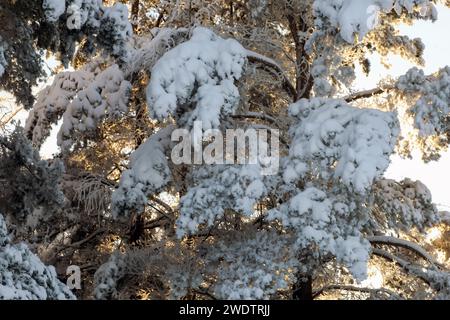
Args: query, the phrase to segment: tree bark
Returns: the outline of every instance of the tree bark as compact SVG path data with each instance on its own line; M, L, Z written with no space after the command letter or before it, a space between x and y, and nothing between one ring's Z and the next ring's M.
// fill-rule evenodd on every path
M299 275L299 278L295 288L294 287L293 296L293 300L296 300L309 301L313 300L312 281L312 276L310 275Z
M140 0L133 0L131 10L131 16L133 31L135 33L137 33L139 25L138 22L139 12Z
M313 82L310 72L309 57L305 49L306 37L301 38L299 33L306 33L308 29L308 26L302 16L298 16L294 11L286 16L291 35L293 39L295 47L296 66L295 101L304 98L309 98L311 93ZM293 299L307 301L313 300L312 281L312 276L308 274L298 274L298 281L293 291Z
M299 33L307 33L308 27L306 23L301 16L297 17L294 13L287 15L288 24L294 43L295 47L296 63L296 95L295 100L298 100L302 98L309 98L311 90L313 83L310 71L309 61L309 57L305 49L306 38L300 38Z
M129 232L129 243L135 243L142 238L143 235L145 230L145 221L143 215L143 213L133 215L131 219L131 224Z

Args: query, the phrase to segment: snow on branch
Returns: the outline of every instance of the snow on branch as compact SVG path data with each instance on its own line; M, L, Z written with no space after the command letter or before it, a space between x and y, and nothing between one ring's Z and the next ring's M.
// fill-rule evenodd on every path
M4 53L6 45L2 43L2 39L0 35L0 78L2 77L4 73L8 63L7 62L5 58Z
M414 67L408 71L405 75L400 77L396 85L399 90L403 91L405 95L417 94L418 98L413 106L409 109L409 113L414 119L414 125L419 131L420 136L424 137L434 135L438 135L442 133L447 133L448 129L448 119L450 112L450 67L447 66L438 71L436 75L425 77L423 70Z
M80 70L72 72L68 71L57 74L54 79L52 84L46 87L39 92L36 102L30 112L25 125L25 130L27 135L36 147L40 147L47 137L49 136L52 125L55 124L65 111L67 107L72 101L79 91L83 90L91 82L95 76L95 71L98 67L98 63L91 63Z
M58 159L48 160L41 159L38 151L31 144L24 134L22 128L18 126L12 133L7 136L0 135L0 208L4 210L3 214L11 214L16 217L19 221L23 221L33 215L37 218L47 218L59 208L64 202L65 197L60 186L61 176L65 170L63 162Z
M0 275L1 279L0 286L0 300L29 300L33 299L40 300L58 300L75 299L74 295L66 285L59 281L54 267L44 265L40 259L32 252L25 243L21 243L13 245L7 232L6 224L2 215L0 213Z
M349 103L355 101L359 99L370 98L374 96L389 92L393 90L398 90L411 92L413 88L416 92L422 90L422 85L425 83L432 83L439 80L439 78L442 78L442 71L439 72L437 78L435 75L431 75L425 76L422 71L414 67L408 71L405 75L399 77L397 83L389 85L385 85L378 87L374 88L353 93L341 98ZM417 79L421 77L421 80ZM408 81L410 83L408 86Z
M143 38L137 38L138 44L138 48L133 51L129 60L123 67L125 78L132 78L134 73L137 73L142 70L151 71L159 59L170 49L176 46L188 36L188 29L182 28L175 29L169 28L160 28L152 31L151 39Z
M364 279L367 274L367 264L369 257L370 245L368 241L361 237L356 225L352 225L348 218L351 214L351 208L345 204L329 197L325 192L313 187L309 187L278 207L268 211L267 221L278 220L285 228L293 230L296 236L296 247L301 250L306 248L315 247L318 255L323 256L330 254L336 257L338 261L347 266L352 274L358 279Z
M450 95L450 67L446 66L433 74L425 75L423 70L413 67L405 74L399 77L395 83L351 94L343 98L346 102L353 102L359 99L366 98L370 98L376 95L388 93L393 97L400 100L405 103L399 103L396 111L402 116L402 132L404 132L401 142L400 152L404 155L410 156L413 149L416 149L422 153L422 157L426 162L439 159L440 153L448 147L449 143Z
M36 147L40 147L50 133L51 128L63 116L62 130L59 135L59 144L68 149L74 140L72 136L77 132L87 134L96 128L99 121L109 116L117 116L125 113L128 109L127 105L129 92L134 75L141 70L150 71L161 56L169 49L174 46L187 35L187 29L159 29L151 39L139 38L138 48L130 51L131 58L119 68L115 63L105 69L101 64L109 62L101 58L94 60L79 70L62 72L55 76L54 82L39 92L37 100L29 114L25 127L26 133Z
M373 184L383 173L389 163L389 158L396 144L398 132L398 121L394 113L386 112L370 109L359 109L348 105L345 101L325 98L300 99L289 107L290 116L295 117L297 122L290 129L292 140L288 156L282 160L282 169L283 186L292 197L274 209L269 210L267 219L271 221L276 220L286 228L293 230L296 235L296 245L301 249L316 248L319 256L331 255L337 258L338 262L344 264L357 279L363 279L366 275L370 249L370 243L361 235L361 221L367 220L367 208L362 205L367 199Z
M376 178L380 177L389 164L389 157L394 150L399 132L397 119L394 113L387 112L371 109L360 109L352 107L342 100L315 98L310 100L302 99L290 106L289 113L300 121L291 130L293 139L289 154L289 160L285 169L284 178L286 182L298 179L306 174L312 165L319 171L324 179L333 179L341 182L351 190L360 194L366 193Z
M61 1L62 0L44 0L42 6L44 10L47 21L52 22L56 22L62 14L64 14L66 7L65 0Z
M113 56L125 60L128 53L126 46L133 33L132 26L128 19L128 9L126 5L122 3L116 3L111 6L104 6L101 0L75 0L71 1L61 0L44 0L42 6L44 10L47 21L54 24L61 22L71 33L84 32L87 37L95 37L98 44Z
M94 287L95 285L94 294L95 298L101 300L109 299L114 296L117 292L117 286L120 279L125 275L126 271L126 263L124 260L124 256L118 252L114 252L110 257L108 261L99 267L95 273L94 278Z
M413 181L407 178L399 182L391 179L380 179L375 183L373 188L374 204L374 209L376 213L373 217L380 226L385 229L392 228L399 228L405 231L415 227L421 230L426 226L430 226L439 221L438 211L435 204L432 201L431 191L420 181Z
M389 236L370 236L366 238L371 244L383 244L393 246L402 247L414 252L432 264L436 266L441 266L425 249L418 245L412 242L405 240Z
M234 113L239 101L239 91L233 82L241 77L247 58L247 51L234 39L222 39L206 28L199 27L194 29L190 39L167 52L155 65L152 70L152 76L147 87L147 100L151 117L159 119L165 119L173 115L181 125L191 127L196 120L202 121L203 129L217 128L222 117Z
M173 126L169 126L160 130L149 138L135 151L131 154L130 159L129 169L122 173L118 188L114 192L112 196L112 203L113 215L115 218L129 214L131 209L141 213L148 201L148 197L162 190L171 179L171 173L166 156L166 150L169 143L170 145L170 137L173 130Z
M77 133L87 134L96 130L98 125L105 117L116 118L126 113L128 109L128 101L131 89L131 85L129 81L125 80L123 73L115 63L99 73L87 87L80 91L68 106L63 115L63 123L58 134L58 144L64 150L68 150L73 144L76 139Z
M405 9L408 14L412 14L415 9L419 10L424 18L435 20L437 17L437 11L432 1L428 0L345 0L341 1L331 0L315 0L313 6L317 20L316 25L322 26L326 23L339 30L340 35L347 43L354 43L356 34L359 41L370 31L378 26L380 13L387 13L394 11L400 16Z
M188 234L192 234L196 233L201 225L205 225L209 227L213 226L217 219L222 218L227 208L242 213L249 218L254 212L254 207L258 200L262 198L268 191L263 180L264 178L261 174L261 166L256 165L212 165L208 167L201 167L196 170L193 177L196 182L196 186L190 188L186 194L180 199L180 215L177 221L177 236L180 238Z
M288 289L293 284L295 271L299 263L293 250L290 250L291 241L288 236L278 234L272 231L260 231L246 230L232 232L228 234L218 242L208 256L208 260L219 262L217 282L213 285L214 296L220 299L269 299L279 291Z

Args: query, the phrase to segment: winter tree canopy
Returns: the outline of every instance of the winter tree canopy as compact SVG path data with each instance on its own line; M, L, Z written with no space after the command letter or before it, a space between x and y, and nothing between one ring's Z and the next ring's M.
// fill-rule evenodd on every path
M450 144L450 66L444 66L432 75L424 73L423 40L400 34L399 25L440 19L437 7L450 8L449 0L186 0L168 1L148 0L112 1L90 0L1 0L0 9L0 89L14 98L13 103L27 112L26 121L21 123L0 108L0 299L403 299L450 299L450 218L435 207L430 190L421 181L388 179L384 175L393 154L407 158L417 153L424 162L436 161ZM354 89L358 67L369 75L374 52L384 58L393 53L416 65L400 77L383 79L376 88ZM81 266L81 289L68 288L66 269L72 265ZM52 134L57 136L52 157L41 158L42 147ZM382 282L375 286L369 281L375 272L382 273Z

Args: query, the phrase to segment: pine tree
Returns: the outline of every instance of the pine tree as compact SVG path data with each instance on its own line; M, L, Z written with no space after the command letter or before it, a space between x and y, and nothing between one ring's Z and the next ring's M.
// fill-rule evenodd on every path
M70 260L95 265L94 286L81 293L81 297L104 299L142 296L147 298L312 299L334 290L357 293L356 298L397 299L408 298L449 299L449 262L440 262L425 249L437 249L425 239L425 229L433 228L443 234L450 230L433 203L428 189L420 181L393 181L382 177L394 153L409 157L415 149L421 152L424 161L437 160L448 145L450 98L449 67L427 76L422 70L424 44L399 34L397 24L422 19L437 20L436 0L367 0L137 1L109 6L94 0L42 1L27 8L21 0L0 5L0 14L14 10L10 17L29 31L21 47L6 30L0 30L0 84L31 110L24 129L0 139L0 156L8 160L21 179L16 181L14 207L7 212L8 216L24 215L51 204L46 221L57 221L58 231L52 234L39 223L33 227L38 235L33 239L45 257L54 264ZM262 175L266 163L174 163L172 133L187 132L186 139L199 147L208 144L191 133L200 120L200 132L226 136L227 129L278 129L280 144L280 166L276 174ZM369 54L376 52L384 57L393 52L418 65L397 79L386 79L377 87L360 92L352 92L357 64L370 73ZM74 68L61 72L34 99L30 89L42 74L42 58L36 47L58 54L61 62ZM59 119L58 159L40 161L37 152ZM377 289L360 287L374 264L386 271L385 288ZM59 186L63 195L38 188L37 183L46 187ZM397 286L398 271L408 285ZM20 48L22 55L12 60L15 48ZM34 72L22 71L27 64ZM27 19L37 24L25 25Z

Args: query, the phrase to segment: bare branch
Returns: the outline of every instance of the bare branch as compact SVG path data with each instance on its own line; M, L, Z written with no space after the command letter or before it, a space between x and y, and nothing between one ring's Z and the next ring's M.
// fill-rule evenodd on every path
M233 118L241 118L258 119L265 120L275 124L277 124L277 120L274 118L270 116L263 113L249 112L245 114L240 114L232 115Z
M258 130L262 129L263 130L271 131L273 129L268 126L261 124L253 124L249 126L252 128ZM288 149L289 147L289 145L285 139L280 135L278 137L280 142L286 146Z
M395 86L391 85L393 86L387 86L382 88L380 87L375 88L358 92L349 95L343 98L346 102L351 102L360 99L365 98L369 98L386 92L395 88Z
M0 119L0 127L3 127L9 123L18 113L24 109L23 107L19 107L15 109L8 115L9 114L4 114Z
M351 102L360 99L364 98L368 98L396 89L396 84L391 84L393 85L385 85L382 87L378 87L371 89L358 92L351 94L343 98L346 102ZM435 76L431 75L426 76L427 81L431 81L435 80Z
M107 231L105 228L101 228L95 231L87 237L77 242L68 245L68 247L73 248L78 248L84 244L84 243L88 242L98 235L99 234L101 234Z
M155 207L156 206L150 205L172 222L174 219L174 213L172 207L160 199L155 196L151 196L150 199L152 201L164 208L166 212L165 213Z
M259 54L250 50L247 50L247 57L250 63L258 63L262 65L267 68L266 71L275 71L275 73L283 78L283 86L286 92L295 100L296 94L296 89L287 76L286 73L280 65L272 59L265 56Z
M162 216L145 224L144 229L150 230L149 229L159 228L169 223L169 222L166 216Z

